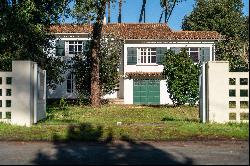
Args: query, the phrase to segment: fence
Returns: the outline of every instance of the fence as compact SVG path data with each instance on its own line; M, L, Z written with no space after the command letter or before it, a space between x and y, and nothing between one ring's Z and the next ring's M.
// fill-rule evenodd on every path
M229 72L229 62L225 61L210 61L203 65L202 75L200 80L201 84L200 88L201 90L200 105L200 119L204 122L216 122L220 123L233 122L249 122L249 72Z
M12 61L12 72L0 72L0 121L18 125L24 125L29 126L46 117L45 111L46 109L46 71L42 70L38 68L36 63L29 61Z

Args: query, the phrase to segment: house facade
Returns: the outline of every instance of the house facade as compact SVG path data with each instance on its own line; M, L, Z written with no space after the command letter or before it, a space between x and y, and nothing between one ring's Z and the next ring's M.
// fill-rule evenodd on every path
M166 50L170 49L177 53L179 52L181 48L185 48L195 64L204 61L211 61L215 60L215 43L223 37L219 33L212 31L173 31L165 24L152 23L150 24L128 24L122 23L120 24L108 24L104 25L102 33L111 33L124 41L122 55L121 53L119 72L121 76L119 84L115 93L103 96L103 98L112 99L123 99L124 104L172 104L172 102L167 91L166 81L161 74L163 70L162 59ZM88 40L90 40L89 35L93 28L89 25L77 25L65 24L51 26L51 32L56 36L56 40L52 42L57 46L51 53L51 56L56 56L61 58L70 63L70 58L74 56L77 53L82 51L84 47L84 43ZM66 80L55 89L48 89L48 98L59 98L63 97L68 98L76 98L77 94L74 88L74 77L69 71L65 74Z

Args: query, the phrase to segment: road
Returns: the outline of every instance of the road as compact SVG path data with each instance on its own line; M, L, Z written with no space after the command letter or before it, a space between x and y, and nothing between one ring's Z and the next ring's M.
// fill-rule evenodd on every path
M8 164L17 165L46 164L72 164L117 165L139 164L148 165L146 164L155 165L179 165L183 164L190 165L249 165L249 141L233 141L235 140L223 141L208 140L206 141L189 141L181 142L183 141L165 142L152 142L148 141L140 142L133 142L117 141L110 143L89 143L71 142L67 143L49 142L10 142L0 141L0 165L10 165Z

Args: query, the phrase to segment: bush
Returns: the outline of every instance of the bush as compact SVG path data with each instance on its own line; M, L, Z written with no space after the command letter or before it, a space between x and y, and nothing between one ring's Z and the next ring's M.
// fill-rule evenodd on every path
M185 49L182 49L180 53L176 54L171 50L166 51L163 63L164 67L163 74L165 76L167 84L168 90L167 90L170 95L170 99L172 100L174 105L182 105L188 103L191 105L193 105L198 101L199 97L199 65L193 63L193 62L189 56Z

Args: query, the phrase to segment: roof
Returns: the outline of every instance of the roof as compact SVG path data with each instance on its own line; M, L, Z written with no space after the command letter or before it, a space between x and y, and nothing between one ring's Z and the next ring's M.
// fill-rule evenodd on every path
M217 32L215 31L173 31L169 28L167 24L163 23L116 23L114 24L107 24L103 26L103 32L106 33L111 33L123 39L154 39L177 40L199 40L203 39L216 40L223 38L224 37ZM92 31L92 27L91 25L69 24L63 24L59 25L52 25L49 30L53 33L91 33Z

